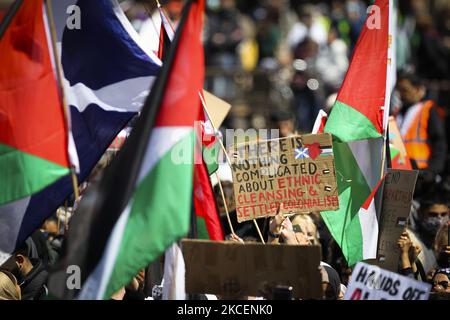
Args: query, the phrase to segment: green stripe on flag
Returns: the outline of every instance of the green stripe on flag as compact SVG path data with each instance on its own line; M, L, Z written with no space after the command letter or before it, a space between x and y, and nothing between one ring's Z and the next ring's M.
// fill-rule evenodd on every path
M171 158L173 149L182 150L193 150L194 146L193 131L176 144L159 160L148 174L137 187L133 196L131 212L125 228L118 255L115 261L113 270L104 296L107 300L124 285L130 281L137 272L137 268L141 269L161 256L167 247L180 238L187 235L189 230L192 195L193 165L193 159L189 159L191 163L177 164Z
M21 151L9 146L0 143L0 169L1 173L0 180L0 204L4 204L10 202L23 198L39 191L66 175L70 173L70 169L38 157Z
M371 191L365 178L359 167L350 147L347 143L338 142L334 142L335 165L338 187L340 208L335 211L321 212L322 216L326 224L336 241L339 245L350 266L363 259L363 238L358 214L361 207L370 194Z
M400 153L399 149L397 149L394 145L390 144L389 146L390 150L390 154L391 158L395 158Z
M207 228L205 219L202 217L197 216L197 220L196 218L197 224L196 228L197 232L197 239L206 240L210 240L209 234Z
M209 175L211 175L217 171L219 167L218 156L219 158L220 148L220 144L217 140L214 144L208 147L207 146L203 146L203 150L202 151L203 155L203 159L206 165L207 169Z
M353 141L371 138L378 138L382 136L373 125L371 121L364 115L350 106L337 100L333 106L332 111L326 123L324 130L327 133L331 133L340 141Z

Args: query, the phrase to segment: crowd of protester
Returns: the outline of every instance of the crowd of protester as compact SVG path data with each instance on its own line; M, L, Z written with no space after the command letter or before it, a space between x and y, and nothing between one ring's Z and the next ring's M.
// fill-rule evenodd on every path
M224 69L223 74L216 72L207 81L207 88L220 97L233 101L240 89L239 80L232 71L252 73L262 69L275 76L269 89L275 93L267 103L271 107L262 122L247 122L280 129L281 136L310 132L319 109L329 112L344 77L365 18L368 1L352 0L306 1L264 0L259 1L211 0L207 2L204 42L207 69ZM448 1L400 1L398 11L397 58L398 80L391 111L396 118L401 130L409 109L420 103L430 102L422 144L407 148L414 168L421 170L408 225L397 241L399 252L398 273L432 285L432 300L450 296L450 258L449 234L450 170L447 144L449 131L448 112L450 105L450 5ZM67 205L51 217L17 250L0 271L0 300L35 300L44 298L48 294L46 286L48 271L57 261L61 252L70 214ZM318 212L286 217L281 207L278 215L271 219L259 219L258 223L266 242L283 245L321 245L322 261L320 266L324 299L343 299L352 271ZM260 240L255 225L251 222L237 223L232 182L225 179L222 183L234 233L230 230L221 193L216 185L214 189L224 231L228 241L255 242ZM161 299L161 287L163 263L161 259L142 271L111 299ZM123 1L123 6L136 29L143 35L150 31L147 26L155 15L155 1ZM162 2L175 26L181 14L183 1L174 0ZM261 106L247 105L249 117L256 117L260 112ZM233 117L240 117L233 110L223 127L233 128ZM107 160L101 163L91 177L98 177ZM253 90L258 91L258 86L254 83ZM212 298L208 295L194 298ZM274 297L266 293L265 298Z

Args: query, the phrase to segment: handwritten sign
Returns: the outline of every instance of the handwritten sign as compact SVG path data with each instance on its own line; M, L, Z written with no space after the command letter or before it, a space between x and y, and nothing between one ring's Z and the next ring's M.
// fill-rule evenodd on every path
M420 282L393 272L387 271L375 266L359 262L356 266L352 274L351 280L343 300L427 300L431 289L431 285L424 282Z
M230 157L232 161L232 168L237 217L239 222L275 215L279 205L283 204L285 209L298 213L316 211L335 210L339 208L331 135L326 133L316 135L306 135L287 138L247 143L235 145L230 151Z
M322 297L320 268L320 246L277 245L252 243L241 244L230 242L191 240L182 240L182 249L186 267L186 293L202 293L223 295L227 293L227 287L233 284L234 290L241 296L249 295L254 296L260 296L262 291L268 287L273 288L278 285L293 287L292 293L295 298L310 298L317 299Z
M410 214L414 191L418 175L418 171L392 169L388 169L388 173L384 182L383 198L379 238L376 264L384 269L396 272L398 269L398 263L400 255L400 251L397 245L397 241L406 227L409 214Z

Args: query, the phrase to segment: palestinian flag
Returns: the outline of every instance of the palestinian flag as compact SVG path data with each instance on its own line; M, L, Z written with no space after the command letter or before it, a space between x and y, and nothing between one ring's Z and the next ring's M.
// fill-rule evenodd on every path
M209 176L211 171L216 172L218 167L217 157L214 158L214 154L218 152L218 143L217 138L214 133L211 135L206 132L214 132L210 120L205 121L207 117L202 110L199 124L196 128L197 140L197 145L195 151L194 184L194 206L197 218L197 238L220 241L224 240L224 235L219 217L217 205ZM208 155L205 162L205 155Z
M194 183L194 189L193 193L194 201L194 206L197 218L196 221L197 238L201 239L218 240L216 241L224 240L223 232L220 221L214 193L211 184L209 176L218 170L218 156L220 148L219 144L210 120L206 120L207 116L202 112L198 124L195 129L198 144L195 150ZM161 18L161 22L160 41L158 53L158 57L164 62L166 58L165 54L169 49L174 36L174 28L165 14L162 8L158 5ZM202 103L205 104L205 100L203 96L203 89L199 93Z
M144 107L136 126L115 160L106 170L100 183L86 194L71 222L64 262L50 277L49 288L52 296L66 299L75 297L76 292L66 287L68 265L77 265L81 268L82 288L77 298L84 299L108 299L135 276L140 269L144 268L161 256L170 245L189 233L193 186L194 123L199 120L202 109L198 92L202 89L204 80L204 60L201 36L203 22L204 0L189 1L186 5L180 25L162 70Z
M24 198L37 192L69 173L70 164L68 152L69 133L54 65L51 38L43 0L29 0L27 1L17 1L11 8L10 14L3 20L0 42L0 194L0 206Z
M354 265L357 261L376 258L378 231L377 202L375 203L375 194L384 171L383 157L388 115L394 70L394 66L391 59L394 55L391 36L393 26L391 22L392 18L390 11L392 7L389 0L377 0L372 7L354 50L350 66L326 124L324 132L333 133L333 143L340 207L338 211L322 212L323 217L335 240L340 246L349 265Z

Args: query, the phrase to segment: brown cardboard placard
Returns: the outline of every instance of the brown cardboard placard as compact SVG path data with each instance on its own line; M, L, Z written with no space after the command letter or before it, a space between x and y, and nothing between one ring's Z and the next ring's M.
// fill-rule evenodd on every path
M226 288L227 284L233 283L238 290L239 296L261 296L261 291L266 285L273 286L277 285L292 286L293 298L309 298L318 299L322 297L321 276L319 271L320 259L320 246L275 245L255 243L242 244L231 242L223 242L199 240L190 240L184 239L181 244L186 267L186 293L202 293L222 295L227 295Z
M280 204L283 204L285 210L296 213L335 210L339 208L339 203L332 145L332 139L330 134L312 134L300 136L239 144L235 145L229 150L233 179L237 217L239 222L275 215Z
M384 181L383 200L382 204L381 219L377 252L377 261L373 263L387 270L397 272L400 253L397 243L400 236L406 227L411 208L414 191L418 175L418 171L393 169L388 169L388 173Z
M214 128L218 130L228 114L231 108L231 105L223 100L205 90L203 92L205 100L206 107L211 121Z

